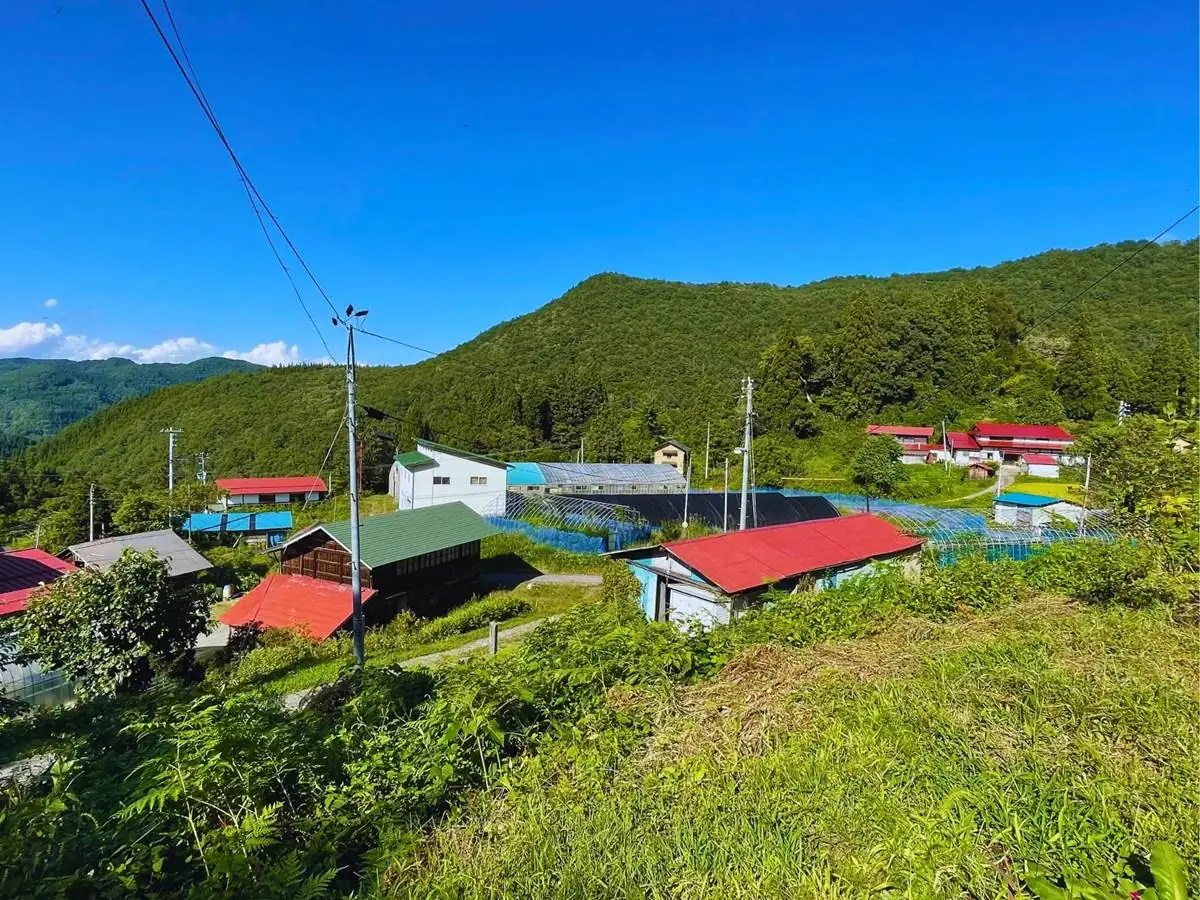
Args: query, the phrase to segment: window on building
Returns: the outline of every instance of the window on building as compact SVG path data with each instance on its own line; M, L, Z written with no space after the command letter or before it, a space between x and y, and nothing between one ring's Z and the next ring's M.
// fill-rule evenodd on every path
M470 481L470 485L487 485L487 476L471 476Z
M434 475L433 478L433 485L450 485L450 480L449 476L438 476Z

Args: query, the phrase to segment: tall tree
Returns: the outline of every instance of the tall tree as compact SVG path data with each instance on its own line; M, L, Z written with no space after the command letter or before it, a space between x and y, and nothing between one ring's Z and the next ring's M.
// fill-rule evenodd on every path
M1073 419L1089 420L1110 412L1115 413L1115 405L1107 389L1102 356L1093 332L1085 318L1082 314L1078 319L1072 332L1066 353L1059 369L1057 388L1067 415Z
M817 432L816 412L813 395L819 390L817 376L820 366L815 343L807 336L783 338L769 346L760 357L755 397L758 422L763 431L805 437L811 436Z

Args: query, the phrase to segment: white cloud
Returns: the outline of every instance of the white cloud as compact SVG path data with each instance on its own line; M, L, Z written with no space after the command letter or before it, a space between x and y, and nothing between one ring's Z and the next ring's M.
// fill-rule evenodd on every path
M217 349L213 345L192 337L182 337L166 340L149 348L135 349L133 353L135 361L146 363L169 362L188 362L213 355Z
M52 297L46 299L43 304L44 307L49 308L53 308L57 306L59 302L58 299Z
M282 340L259 344L247 352L225 351L222 356L229 359L239 359L266 366L277 366L294 365L301 362L300 352L296 345L288 345Z
M0 328L0 355L11 353L39 345L50 338L60 336L62 329L58 324L49 324L42 322L21 322L8 328Z
M1181 242L1181 238L1171 232L1169 232L1158 238L1157 243L1161 244Z
M66 358L77 360L100 360L115 357L131 358L136 349L133 345L102 341L85 337L81 335L66 335L58 346L57 352Z

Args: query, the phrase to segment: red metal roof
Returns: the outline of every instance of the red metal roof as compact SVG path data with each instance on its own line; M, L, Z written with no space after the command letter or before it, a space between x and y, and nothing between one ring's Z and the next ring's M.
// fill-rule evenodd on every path
M759 528L668 543L663 545L666 551L724 592L732 594L760 587L792 577L887 556L920 547L925 539L907 535L885 520L868 513L849 516Z
M922 438L929 439L935 431L932 427L896 425L885 425L869 424L866 429L866 434L885 434L900 437Z
M351 617L352 609L351 586L317 579L307 576L272 573L218 617L221 622L232 627L245 625L256 622L265 627L287 628L301 625L315 641L326 639ZM364 588L362 594L364 604L377 593L374 589Z
M289 477L231 478L217 479L215 483L219 489L233 495L287 493L306 493L312 491L326 492L327 488L325 482L320 477L304 476Z
M1059 465L1059 460L1052 456L1044 454L1024 454L1023 458L1026 463L1032 465Z
M0 616L23 611L30 596L44 583L50 583L65 574L76 570L76 566L39 549L0 552Z
M1031 451L1054 452L1063 452L1070 448L1071 442L1057 442L1010 440L987 438L980 438L980 445L981 449L1007 450L1016 452Z
M995 423L978 423L970 430L978 438L1042 439L1069 442L1074 441L1075 437L1056 425L1038 425Z
M918 453L925 453L933 451L940 451L944 449L944 445L940 444L919 443L919 444L904 445L901 451L905 454Z
M946 437L952 447L955 451L962 450L972 450L979 449L979 444L971 434L966 432L947 432Z

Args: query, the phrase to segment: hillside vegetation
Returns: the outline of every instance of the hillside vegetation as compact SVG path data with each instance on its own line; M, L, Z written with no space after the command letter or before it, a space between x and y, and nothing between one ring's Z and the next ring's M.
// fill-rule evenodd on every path
M244 361L219 358L208 358L185 364L139 364L126 359L86 360L10 358L0 360L0 455L4 455L4 447L19 447L18 440L34 441L57 432L65 427L125 398L140 396L169 385L193 382L237 371L252 371L259 367Z
M1196 241L1152 246L1060 315L1042 320L1135 249L1133 242L1073 251L1054 251L989 268L883 278L838 278L794 288L730 283L695 285L606 274L592 277L533 313L497 326L438 358L408 367L368 367L361 371L360 399L402 419L380 426L407 441L419 433L477 449L521 455L565 453L584 437L590 459L637 459L664 433L703 447L706 423L712 422L714 448L737 445L737 389L742 374L758 374L765 390L761 429L804 437L821 430L820 417L842 421L877 415L965 422L980 415L1083 419L1115 414L1116 401L1142 393L1147 408L1172 404L1192 390L1197 322ZM344 410L343 375L336 368L308 367L238 373L123 401L37 446L30 463L103 480L162 484L166 457L158 429L168 422L182 428L181 453L208 451L211 470L226 476L316 472ZM788 408L789 398L808 394L811 409ZM378 478L388 456L380 449L370 461ZM1181 370L1178 390L1156 373Z

